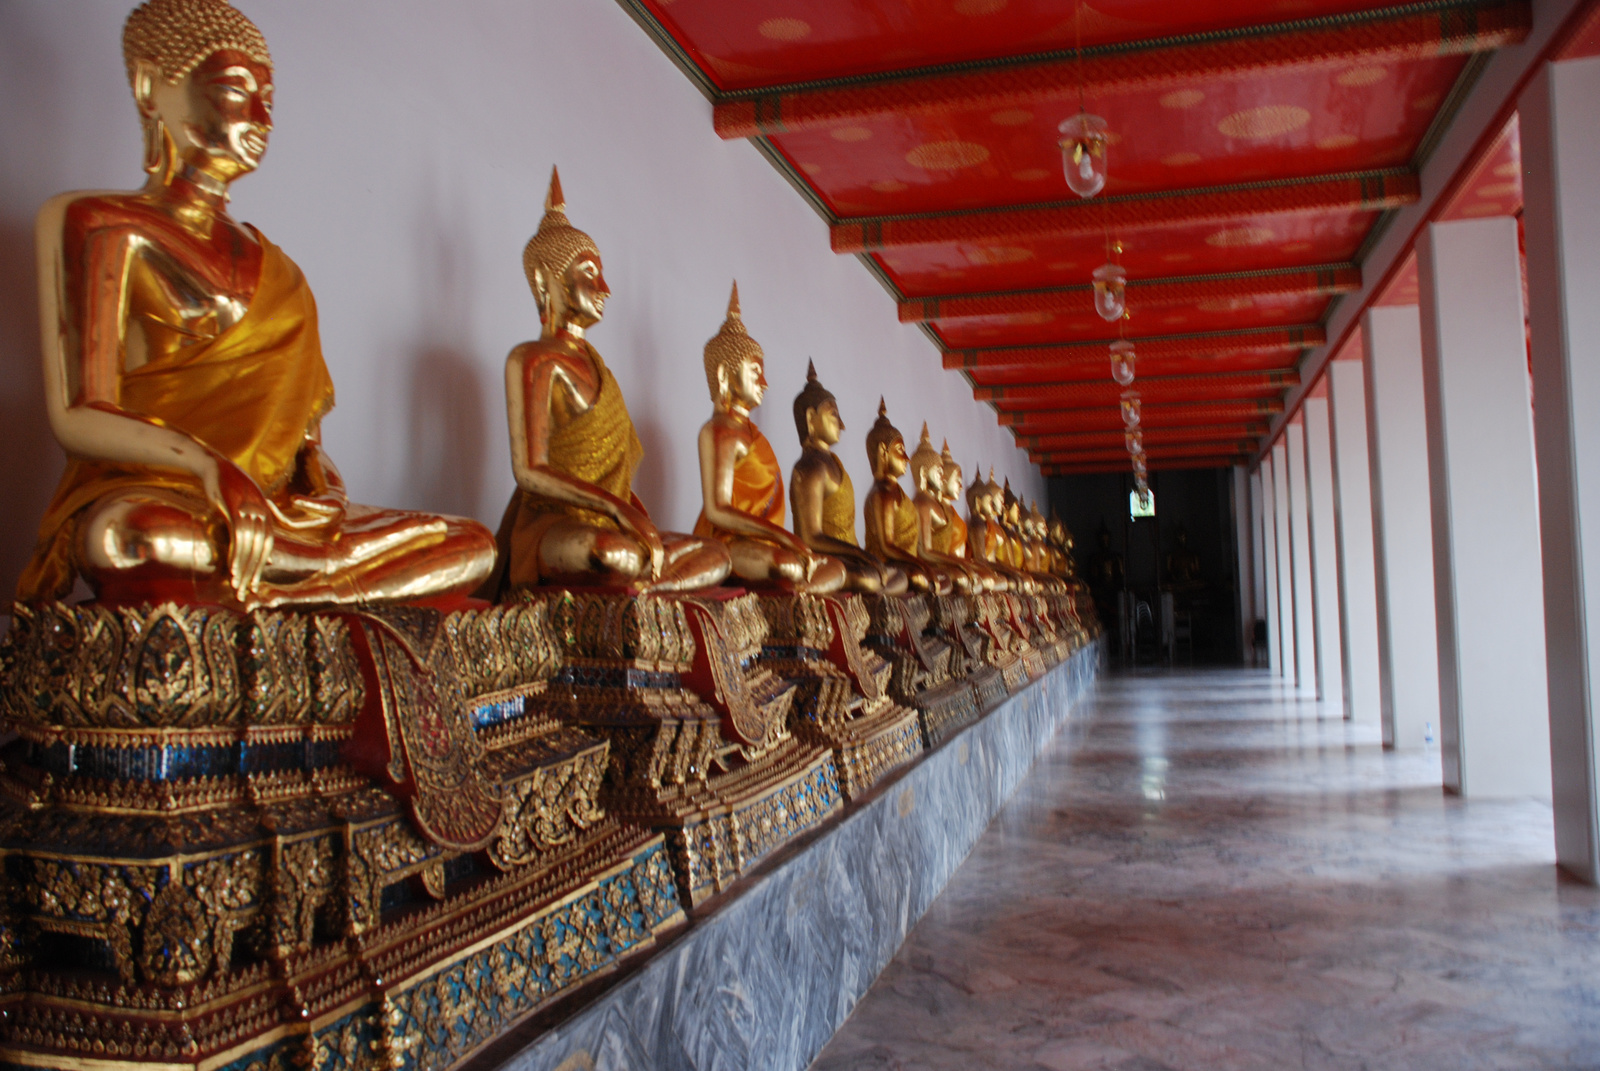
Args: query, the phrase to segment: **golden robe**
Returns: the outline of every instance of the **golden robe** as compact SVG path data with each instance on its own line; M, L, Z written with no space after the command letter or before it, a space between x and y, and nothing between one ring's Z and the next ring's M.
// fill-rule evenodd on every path
M782 473L773 448L763 434L751 423L752 438L743 457L734 469L731 508L782 527L785 521L785 503ZM740 533L726 532L708 521L701 511L692 534L702 538L715 538L723 541L748 537Z
M555 470L596 487L643 510L631 490L631 481L644 453L618 384L596 349L585 340L585 348L598 373L600 385L593 403L586 411L557 424L549 435L546 463ZM621 530L613 517L519 489L514 492L503 517L498 538L512 586L539 582L539 547L545 533L557 522L570 517L594 529Z
M866 550L880 557L888 557L886 551L890 546L908 555L916 556L918 552L918 533L919 523L916 509L911 499L897 484L885 493L895 496L890 530L887 534L879 530L879 509L869 507L867 519Z
M244 317L219 335L184 349L157 355L143 366L121 373L117 407L191 436L239 466L278 507L290 512L287 490L302 447L334 403L334 388L321 352L314 297L301 271L281 250L256 232L263 254L260 278ZM81 511L114 494L157 487L195 498L199 509L207 502L200 481L189 473L71 458L42 521L34 555L19 581L18 600L29 601L65 597L78 574L77 523ZM297 530L296 540L318 539L317 531ZM337 525L319 534L334 539Z
M946 507L945 514L947 525L933 532L933 543L935 551L955 557L967 557L968 526L953 507Z
M856 513L853 485L847 471L841 467L840 482L832 494L825 496L822 505L822 531L824 535L857 547L855 519Z

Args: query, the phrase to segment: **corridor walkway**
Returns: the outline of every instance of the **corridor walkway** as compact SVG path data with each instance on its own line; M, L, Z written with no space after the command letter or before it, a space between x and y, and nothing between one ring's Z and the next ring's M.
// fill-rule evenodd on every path
M1107 678L1060 735L812 1069L818 1071L979 1069L1353 1069L1600 1068L1600 895L1555 873L1549 806L1538 802L1470 803L1441 793L1438 755L1384 755L1376 731L1351 727L1259 671L1197 671Z

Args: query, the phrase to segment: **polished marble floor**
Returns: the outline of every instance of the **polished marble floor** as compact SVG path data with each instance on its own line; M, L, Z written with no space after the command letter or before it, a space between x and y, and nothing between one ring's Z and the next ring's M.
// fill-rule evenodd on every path
M1385 754L1375 728L1351 726L1261 671L1197 670L1108 677L1061 732L812 1069L982 1069L1138 1071L1234 1069L1600 1069L1600 893L1557 876L1548 804L1466 801L1441 793L1438 754Z

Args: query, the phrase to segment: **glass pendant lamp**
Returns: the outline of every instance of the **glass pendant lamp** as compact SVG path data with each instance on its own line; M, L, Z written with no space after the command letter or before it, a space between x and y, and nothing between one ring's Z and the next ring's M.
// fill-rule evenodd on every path
M1120 385L1126 387L1132 384L1135 378L1135 358L1134 343L1124 339L1119 339L1110 345L1111 372L1113 379Z
M1058 125L1065 178L1070 189L1081 198L1092 198L1105 187L1107 176L1108 123L1101 117L1081 111Z
M1130 430L1139 428L1141 420L1141 402L1140 397L1136 391L1126 391L1121 397L1121 411L1126 429Z
M1123 316L1126 308L1126 273L1122 267L1112 262L1107 262L1092 272L1095 308L1098 315L1108 322L1115 322Z

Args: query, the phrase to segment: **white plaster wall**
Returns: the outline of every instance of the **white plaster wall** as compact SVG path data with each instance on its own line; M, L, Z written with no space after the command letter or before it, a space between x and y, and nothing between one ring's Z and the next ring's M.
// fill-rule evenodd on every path
M262 170L235 184L235 216L255 224L300 264L318 296L323 345L338 391L338 407L325 424L325 439L356 500L466 514L495 524L512 489L501 374L506 351L538 333L536 310L521 273L520 250L539 222L551 164L560 164L571 221L596 237L614 295L591 338L619 378L647 452L635 488L661 525L684 530L700 508L694 436L709 413L700 349L721 324L731 279L738 277L747 327L767 351L768 403L756 414L786 470L799 453L789 408L813 356L849 428L839 450L862 493L869 481L863 443L881 393L912 448L924 418L967 470L991 465L1025 496L1044 498L1045 482L958 373L942 371L936 350L914 326L897 324L894 302L858 261L830 253L826 225L749 143L720 141L711 129L710 105L618 5L606 0L339 0L335 2L240 0L267 37L276 65L276 125ZM32 218L44 199L65 189L137 187L143 180L137 122L120 55L120 29L133 0L5 0L0 9L0 209L0 496L8 516L0 531L0 593L12 590L63 462L42 415L32 245Z

